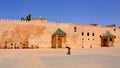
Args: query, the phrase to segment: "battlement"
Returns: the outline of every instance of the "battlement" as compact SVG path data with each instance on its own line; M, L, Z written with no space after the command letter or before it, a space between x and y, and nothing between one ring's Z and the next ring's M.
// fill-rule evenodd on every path
M0 19L0 23L11 23L12 24L16 23L20 23L24 24L22 23L28 24L32 23L37 24L42 24L40 23L45 24L74 24L70 22L59 22L49 21L51 22L47 21L48 20L44 18L40 19L42 18L32 18L32 20L30 21L17 20L13 19Z
M5 23L18 24L47 24L45 25L49 24L47 25L51 24L56 25L56 24L67 25L73 25L77 26L78 25L85 26L89 26L100 27L113 28L120 28L120 26L117 26L114 24L106 26L104 26L96 24L75 24L71 22L63 22L53 21L49 21L45 18L32 18L32 20L30 21L26 21L13 19L0 19L0 23Z
M21 21L21 20L9 19L0 19L0 21Z

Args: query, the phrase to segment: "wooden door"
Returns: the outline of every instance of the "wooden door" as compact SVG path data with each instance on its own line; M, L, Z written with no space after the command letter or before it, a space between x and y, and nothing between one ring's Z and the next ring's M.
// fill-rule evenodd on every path
M62 48L62 37L58 37L58 48Z

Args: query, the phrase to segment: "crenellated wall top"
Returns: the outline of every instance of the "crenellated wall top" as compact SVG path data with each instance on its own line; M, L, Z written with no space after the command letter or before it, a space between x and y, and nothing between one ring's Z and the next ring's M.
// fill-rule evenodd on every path
M96 24L76 24L69 22L53 22L49 21L51 22L47 21L38 20L24 21L12 19L0 19L0 23L9 23L13 24L17 23L22 24L31 24L29 23L36 24L51 24L56 25L57 24L64 25L68 25L81 26L89 26L102 27L113 28L113 25L112 27L98 25ZM115 28L120 28L119 26L115 26L117 27L114 27Z
M3 22L8 23L38 23L42 24L40 23L47 24L72 24L74 23L68 22L53 22L43 21L37 20L25 21L18 20L12 19L0 19L0 23L5 23Z

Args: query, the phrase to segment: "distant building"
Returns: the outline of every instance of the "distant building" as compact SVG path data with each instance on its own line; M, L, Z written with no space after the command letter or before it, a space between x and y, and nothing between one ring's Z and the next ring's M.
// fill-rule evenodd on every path
M72 48L80 48L85 47L83 48L88 48L93 47L91 48L100 47L120 47L120 28L113 24L114 25L104 26L100 26L96 24L85 25L81 24L64 23L54 22L48 22L46 18L34 18L29 22L24 21L8 20L0 20L0 48L35 48L65 48L68 42L70 44Z

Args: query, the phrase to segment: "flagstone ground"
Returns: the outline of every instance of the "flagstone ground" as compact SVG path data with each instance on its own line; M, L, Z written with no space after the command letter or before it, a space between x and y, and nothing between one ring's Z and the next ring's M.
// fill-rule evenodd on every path
M115 48L109 47L111 48L82 48L84 49L80 48L75 48L73 49L72 47L71 54L73 55L67 55L66 52L67 54L67 49L53 49L49 48L37 49L1 49L0 52L0 68L120 68L120 48Z

